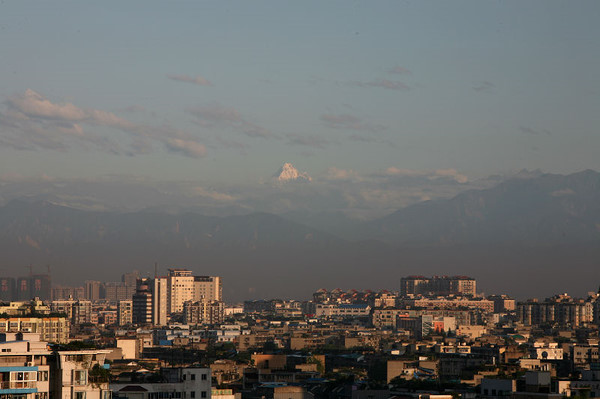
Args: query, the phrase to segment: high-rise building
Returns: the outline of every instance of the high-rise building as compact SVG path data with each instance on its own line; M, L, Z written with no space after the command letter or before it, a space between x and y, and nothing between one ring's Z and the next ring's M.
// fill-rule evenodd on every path
M117 311L117 323L122 326L134 323L133 322L133 304L132 300L123 300L118 302Z
M139 273L136 269L135 271L128 273L123 274L121 280L126 286L136 288L138 279L139 279Z
M73 304L73 314L72 323L75 325L84 324L88 324L93 322L92 315L92 305L91 301L83 300L79 300Z
M183 269L169 269L169 273L167 277L169 293L167 299L167 308L169 314L176 313L181 313L183 310L183 304L188 301L193 301L195 297L194 289L195 287L194 281L195 279L191 271Z
M135 291L135 285L131 286L127 285L123 282L106 282L105 285L105 296L106 300L112 303L118 303L118 301L131 299Z
M168 279L165 277L156 277L148 283L152 294L153 301L152 308L152 316L153 324L159 326L166 325L168 320L167 317L167 310L169 289L168 288Z
M85 282L86 299L92 301L97 301L105 297L104 288L102 282L89 280Z
M188 324L216 324L223 323L224 319L224 304L222 301L202 300L193 302L189 301L184 304L184 321Z
M15 279L11 277L2 277L0 280L0 301L7 301L7 302L15 300Z
M152 324L153 322L153 296L149 286L149 279L138 280L138 286L136 292L132 298L132 322L139 325Z
M431 294L438 295L456 294L470 296L476 296L476 280L466 276L434 276L430 278L422 276L410 276L401 278L401 295Z
M210 301L222 301L222 287L221 278L217 276L194 276L194 300L199 301L203 298Z

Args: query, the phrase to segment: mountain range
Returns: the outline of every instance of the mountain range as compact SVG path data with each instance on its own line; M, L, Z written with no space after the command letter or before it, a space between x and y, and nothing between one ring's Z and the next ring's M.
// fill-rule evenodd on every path
M123 212L81 210L58 205L46 201L14 200L0 208L0 274L19 275L30 264L40 267L50 265L55 283L76 284L88 279L116 280L121 273L135 269L150 272L157 261L163 272L169 267L188 267L198 274L220 275L224 277L224 295L230 301L252 298L288 297L305 298L320 287L370 288L398 289L400 276L411 274L469 274L478 279L480 288L488 292L505 292L519 297L545 295L567 290L580 293L595 289L600 279L600 173L589 170L569 175L546 174L509 179L489 189L466 191L450 199L426 201L403 208L387 216L366 222L352 221L339 214L323 214L311 219L291 214L281 216L264 213L218 217L188 212L176 214L155 211Z

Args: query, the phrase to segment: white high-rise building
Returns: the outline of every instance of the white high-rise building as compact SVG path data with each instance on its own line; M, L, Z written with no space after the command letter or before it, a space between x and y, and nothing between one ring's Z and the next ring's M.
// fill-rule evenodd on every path
M195 296L195 286L194 281L195 279L190 270L180 269L169 269L169 273L167 277L168 286L167 309L169 314L175 313L179 313L183 311L183 304L187 301L193 301Z
M155 277L150 284L150 290L152 291L153 299L152 317L154 325L162 326L167 324L168 304L169 290L167 277Z
M221 278L217 276L194 276L194 301L199 301L203 299L209 301L222 301L222 287Z

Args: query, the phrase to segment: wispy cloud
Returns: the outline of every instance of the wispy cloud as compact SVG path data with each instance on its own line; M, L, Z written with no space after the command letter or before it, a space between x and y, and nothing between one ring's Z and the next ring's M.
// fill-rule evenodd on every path
M29 88L25 93L11 96L4 102L6 109L0 112L0 142L5 146L21 150L51 149L65 152L74 146L88 150L96 150L123 155L135 155L149 153L157 143L172 152L174 151L190 157L199 157L205 154L204 145L192 135L167 126L151 126L134 123L107 111L80 107L68 102L53 102ZM124 133L124 137L119 138L106 132L106 127Z
M483 81L478 83L473 86L473 90L479 92L491 92L495 89L495 85L491 82L487 81Z
M357 172L353 170L349 169L343 169L335 167L329 167L324 177L324 178L328 180L345 181L358 181L362 179Z
M406 68L405 68L401 66L396 66L388 71L389 73L394 74L411 74L412 72Z
M211 86L213 85L210 81L205 78L201 76L195 76L195 77L187 75L167 75L168 78L175 81L190 83L202 86Z
M293 134L289 134L286 136L288 139L288 144L293 145L305 146L308 147L321 149L326 147L332 143L328 140L316 135L305 135Z
M552 134L549 130L545 129L537 130L527 126L519 126L518 129L523 133L531 135L537 135L544 134L549 136Z
M195 117L200 125L208 127L214 127L229 128L240 132L250 137L263 138L276 138L277 136L265 128L249 120L245 117L235 108L224 106L217 104L201 107L190 108L186 111Z
M435 180L443 178L451 179L458 183L466 183L469 181L468 177L451 168L445 169L438 169L433 171L425 170L419 170L391 167L390 167L385 170L383 174L375 174L375 176L388 176L411 177L423 177L431 180Z
M326 127L337 129L374 132L385 130L387 127L383 125L366 123L356 116L349 114L325 114L320 116L320 119Z
M182 153L187 156L192 157L203 157L206 153L206 148L203 144L196 142L192 140L188 140L177 138L168 138L165 143L167 149L173 152Z
M381 88L389 90L402 91L407 91L411 89L408 85L402 82L386 79L377 79L365 82L361 81L355 81L347 83L352 86L363 87L370 87Z

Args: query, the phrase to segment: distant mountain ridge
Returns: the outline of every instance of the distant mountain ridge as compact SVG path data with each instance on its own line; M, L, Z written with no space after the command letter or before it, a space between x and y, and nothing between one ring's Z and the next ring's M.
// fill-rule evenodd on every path
M376 239L389 243L405 245L420 245L495 244L532 244L583 243L600 241L600 173L590 170L568 175L545 174L532 178L512 178L492 188L483 190L472 190L462 193L451 199L428 201L409 206L377 220L364 223L356 237Z
M9 241L28 236L37 242L88 242L96 240L153 240L171 242L187 241L202 246L243 246L297 244L302 242L323 245L348 239L353 241L376 240L395 245L449 245L479 243L524 244L542 244L587 242L600 240L600 173L590 170L568 175L546 174L529 178L514 178L501 183L491 189L466 191L450 199L427 201L406 207L384 217L372 221L350 223L341 216L332 214L331 223L343 223L343 230L337 229L338 235L324 232L326 225L327 214L319 215L320 226L310 227L311 221L315 226L318 221L307 218L301 223L268 213L257 213L224 217L206 216L196 213L175 214L157 211L119 212L79 210L43 201L15 200L0 208L0 238Z
M160 242L171 245L198 246L207 248L216 247L255 248L259 246L284 245L325 245L342 240L329 234L287 220L275 215L263 213L224 217L203 216L195 213L173 214L144 211L125 213L80 210L57 205L44 201L30 201L15 200L0 208L0 238L6 242L23 242L25 236L36 242L41 249L45 243L66 245L72 243L108 242L112 240L119 242Z
M149 271L157 261L162 269L173 266L187 267L198 273L224 276L224 293L228 300L275 297L307 297L312 291L322 287L375 288L398 289L399 277L410 274L467 274L479 279L478 286L518 295L536 295L547 290L594 290L600 280L600 173L589 170L569 175L548 174L509 179L490 189L465 191L451 199L424 202L401 209L385 217L367 222L350 222L341 215L324 215L298 223L276 215L261 213L223 217L207 216L195 213L174 214L160 211L118 212L79 210L44 201L13 200L0 209L0 275L19 275L19 269L31 264L38 268L50 264L56 281L79 285L85 279L115 280L125 271L137 269ZM581 281L593 282L592 286L583 287Z

